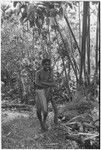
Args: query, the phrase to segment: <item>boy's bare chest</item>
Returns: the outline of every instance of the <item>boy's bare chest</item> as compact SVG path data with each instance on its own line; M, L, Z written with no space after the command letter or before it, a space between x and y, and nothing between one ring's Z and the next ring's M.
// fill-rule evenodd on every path
M40 74L40 80L43 81L48 81L50 77L50 73L48 72L42 71Z

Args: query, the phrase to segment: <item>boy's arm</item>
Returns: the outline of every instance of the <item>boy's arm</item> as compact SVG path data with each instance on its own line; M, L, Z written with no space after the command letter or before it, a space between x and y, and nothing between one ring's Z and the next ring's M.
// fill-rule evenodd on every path
M51 70L51 75L49 81L47 82L41 82L42 84L50 87L55 87L56 86L56 82L55 84L53 77L53 72Z
M43 86L44 85L51 87L55 87L56 86L55 82L41 82Z
M46 88L47 86L42 84L42 82L40 82L40 72L38 72L40 71L36 72L35 77L35 84L40 87L42 88Z

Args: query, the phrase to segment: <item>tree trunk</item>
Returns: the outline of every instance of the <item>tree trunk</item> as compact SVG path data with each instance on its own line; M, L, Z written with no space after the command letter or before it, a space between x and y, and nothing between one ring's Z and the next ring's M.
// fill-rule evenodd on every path
M80 15L80 1L79 4L78 8L79 10L78 9L79 13L79 47L81 47L81 43L80 45L81 41L81 23L80 18L81 20Z
M87 73L87 81L89 86L90 82L90 4L88 2L88 8L89 6L88 11L88 29L87 34L88 32L87 45L87 62L88 66Z
M50 59L52 56L51 50L50 46L51 46L50 34L49 25L50 27L49 19L48 17L48 42L49 46L48 44L49 53L48 51Z
M68 21L67 17L64 15L64 17L68 26L74 40L78 49L79 53L80 54L81 54L80 49L77 42L73 32Z
M80 68L80 72L79 81L80 85L82 83L82 79L83 75L82 77L83 73L84 73L85 76L86 72L85 68L86 70L85 65L85 60L86 48L87 34L87 14L89 7L88 6L89 2L84 2L83 9L83 19L82 34L82 38L81 53Z
M70 79L70 63L68 59L68 79Z
M66 82L66 86L68 90L68 92L67 92L69 97L71 97L70 88L69 87L69 83L68 79L67 74L65 63L63 58L61 56L62 60L65 73Z
M98 62L99 62L98 57L100 56L98 56L100 45L100 33L99 35L100 31L100 2L98 6L98 11L97 22L96 35L96 43L95 56L95 69L96 67L95 72L95 76L97 75L98 69L98 65L99 67Z

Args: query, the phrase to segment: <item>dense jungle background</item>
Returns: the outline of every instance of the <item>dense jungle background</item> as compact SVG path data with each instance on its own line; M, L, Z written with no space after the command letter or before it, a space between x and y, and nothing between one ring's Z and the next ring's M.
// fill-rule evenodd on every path
M57 149L100 149L100 144L99 135L100 131L99 110L99 88L100 82L99 75L100 63L99 59L100 43L100 1L91 2L87 1L83 2L63 1L43 1L37 2L31 1L15 1L13 2L2 2L1 5L1 99L2 115L1 119L2 127L2 148L7 149L44 149L48 148ZM55 127L53 120L54 113L51 104L49 104L49 112L47 122L49 129L47 132L41 134L39 121L36 116L35 97L35 72L41 68L41 62L43 58L51 58L52 66L54 73L54 79L57 84L57 88L54 88L53 99L56 102L58 110L58 118L59 124Z

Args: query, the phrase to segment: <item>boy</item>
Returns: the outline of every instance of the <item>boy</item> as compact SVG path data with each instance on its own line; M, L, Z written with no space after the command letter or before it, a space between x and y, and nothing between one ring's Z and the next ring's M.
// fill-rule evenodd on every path
M52 99L52 87L55 87L56 86L53 80L53 76L51 66L51 60L46 58L47 59L43 59L42 62L42 64L43 68L41 70L37 71L35 80L36 88L36 102L37 112L37 116L40 122L42 130L45 130L43 131L47 130L46 124L46 120L48 112L48 104L49 100L51 101L54 111L54 123L58 124L57 123L57 109L55 104L53 100Z

